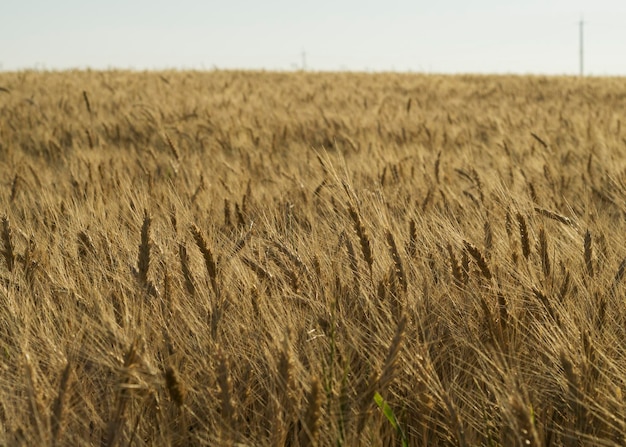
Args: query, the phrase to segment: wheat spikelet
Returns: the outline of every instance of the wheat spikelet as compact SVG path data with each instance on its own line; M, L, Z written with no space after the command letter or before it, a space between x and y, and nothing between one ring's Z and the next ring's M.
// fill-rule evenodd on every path
M546 279L550 278L551 268L548 247L547 237L544 228L541 228L539 232L539 253L541 261L543 274Z
M492 280L492 274L485 258L480 251L476 246L467 241L464 241L464 245L468 253L473 257L477 264L483 276L488 280Z
M479 193L481 203L484 203L484 195L482 183L479 175L475 168L472 167L470 171L471 173L472 179L474 182Z
M432 252L428 252L426 256L426 258L427 264L432 275L434 283L437 284L439 283L439 273L437 269L435 258Z
M492 313L486 300L484 295L479 295L479 303L484 315L484 320L489 331L490 336L492 341L497 339L498 334L496 330L495 321L493 317Z
M173 299L171 283L170 271L166 268L164 271L163 282L163 299L160 304L161 304L161 310L164 316L171 316L174 308L173 303Z
M250 268L257 276L261 281L270 281L274 279L273 275L268 271L260 265L255 262L251 259L247 257L243 257L242 260L246 266Z
M120 382L116 398L116 402L113 412L110 417L106 433L101 444L104 447L111 447L116 445L119 438L124 430L125 420L125 416L130 400L130 395L133 388L131 384L131 370L140 362L140 357L138 351L138 339L134 339L130 345L124 356L123 367L123 375Z
M396 367L402 345L404 339L404 335L407 322L407 318L403 315L399 319L394 336L387 352L387 355L381 371L380 376L376 384L376 388L383 390L393 381L395 375Z
M540 440L536 427L536 422L533 413L532 408L528 408L528 406L516 392L509 397L508 405L515 419L515 423L517 427L517 435L520 445L531 447L535 446L536 447L543 445Z
M407 244L407 251L410 257L414 259L417 254L417 229L416 224L414 219L411 219L409 223L409 240Z
M484 233L484 240L485 252L488 256L493 247L493 232L491 226L490 220L486 220L484 223L483 227Z
M218 348L217 357L218 362L217 375L217 381L219 389L219 399L221 407L221 415L225 423L228 430L233 428L235 409L233 398L233 387L230 372L230 366L228 356L223 352L221 348Z
M196 292L195 282L194 282L192 274L190 270L190 263L189 258L186 247L184 243L179 243L179 257L184 280L185 287L190 296L195 296Z
M178 222L176 210L175 206L172 205L169 212L170 222L175 233L178 233Z
M83 96L84 102L87 110L90 115L92 114L92 111L88 95L87 91L83 90L82 94Z
M535 211L540 214L551 219L552 219L569 226L573 225L573 221L569 218L549 210L537 207L534 207Z
M147 287L149 283L148 277L150 266L150 254L151 250L150 235L150 231L151 219L146 210L144 212L144 217L141 232L141 242L139 246L137 278L139 282L143 287Z
M291 353L289 349L288 340L286 336L283 343L283 347L280 351L278 357L277 371L278 379L278 386L285 415L292 416L296 409L295 389L296 383L294 373L294 365Z
M505 217L505 229L508 236L510 240L513 234L513 225L511 215L509 211L507 210Z
M464 283L464 280L461 268L461 266L454 253L452 246L448 242L447 248L450 259L451 269L455 285L460 288Z
M311 381L311 388L307 395L307 399L308 405L303 420L303 424L299 438L299 445L305 447L318 445L318 441L322 408L322 398L323 400L322 388L318 379L314 377Z
M199 229L194 225L191 226L191 231L194 238L195 242L201 253L205 262L205 266L208 273L212 288L217 298L221 297L220 296L217 280L217 266L212 253L208 247L207 243Z
M18 186L20 182L20 178L18 174L15 174L11 183L11 189L10 202L13 203L17 195L18 187Z
M533 288L533 293L536 298L540 301L548 313L551 319L555 322L560 326L560 320L548 298L543 292L536 288Z
M40 441L42 442L46 438L46 434L48 430L45 407L37 379L35 370L32 364L29 353L25 357L26 376L28 387L27 392L29 411L30 420L33 427L36 427Z
M167 143L168 146L172 152L176 160L176 161L180 161L180 155L178 150L172 141L167 133L166 132L165 136Z
M467 284L469 280L470 268L470 259L467 250L462 250L461 255L460 265L461 269L461 276L463 284Z
M15 255L13 243L12 232L9 220L6 215L2 217L2 235L3 247L2 254L5 260L6 265L9 272L13 272L15 260Z
M92 240L90 236L84 231L80 231L78 234L78 254L80 258L84 260L88 254L95 254L96 250Z
M569 291L570 285L570 281L571 279L569 270L566 270L565 273L565 278L564 278L560 288L559 289L559 300L562 304L563 303L568 291Z
M327 185L327 181L328 180L324 179L320 183L314 190L313 194L315 197L319 197L323 188Z
M539 142L541 146L545 149L548 149L548 144L536 134L532 132L530 132L531 136L538 142Z
M235 206L235 214L237 218L237 225L241 228L242 228L246 226L245 218L243 213L238 203L236 201Z
M299 282L297 273L285 263L283 259L272 249L268 249L267 253L268 257L284 274L293 290L297 293L300 289Z
M595 388L597 384L596 382L600 373L597 351L594 345L591 334L588 330L584 330L581 335L585 361L582 376L586 378L585 385L585 391L589 392Z
M597 309L598 309L596 317L594 326L598 333L601 333L605 325L606 319L606 315L607 303L606 298L603 293L599 298L600 299L596 298L596 301L600 301L597 304Z
M516 213L516 218L518 222L519 229L523 255L527 260L530 255L530 241L526 221L520 213Z
M313 283L314 281L310 271L308 267L302 260L298 254L289 249L287 246L278 241L274 241L273 243L276 248L291 261L297 266L299 270L305 274L310 282ZM351 251L354 253L354 250Z
M497 296L499 316L499 320L501 333L505 333L507 329L509 319L508 304L506 299L502 292L498 290Z
M228 199L224 199L224 226L227 228L232 228L231 212L230 207L230 202Z
M574 370L573 364L564 351L561 351L560 356L560 361L564 372L568 387L568 403L574 414L576 429L577 432L582 427L586 418L586 412L583 403L584 394L579 382L578 374ZM574 440L570 445L575 445L577 444Z
M89 148L92 149L94 148L94 142L93 138L89 129L85 129L85 133L87 137L88 141Z
M408 286L405 271L403 267L402 261L392 234L388 229L386 233L386 238L391 255L394 263L396 279L397 279L404 292L408 292L407 291Z
M171 399L179 408L182 408L184 404L186 393L186 391L180 379L179 374L173 366L166 367L165 376L165 380L167 389Z
M442 151L440 150L437 155L435 162L434 169L435 179L438 184L440 183L440 164Z
M345 231L341 233L340 237L343 241L346 247L350 267L353 275L354 289L357 294L359 293L361 280L359 273L359 270L357 258L355 252L354 247L350 239L345 233Z
M51 425L51 436L52 446L57 445L61 437L62 437L65 424L65 419L67 412L67 405L69 397L69 392L72 375L72 366L69 360L62 374L58 393L52 406Z
M383 188L385 186L386 174L389 166L385 165L379 179L380 184Z
M592 238L591 234L588 229L585 234L584 243L584 257L587 274L592 278L594 277L594 272L592 260L593 252L592 242Z
M364 226L359 215L355 209L350 205L348 209L350 216L353 221L355 232L356 232L360 242L362 254L364 259L369 267L370 274L372 273L373 257L371 247L370 239Z
M534 203L538 203L539 201L538 195L535 188L534 184L530 181L529 182L528 180L527 185L529 192L529 194L531 198Z

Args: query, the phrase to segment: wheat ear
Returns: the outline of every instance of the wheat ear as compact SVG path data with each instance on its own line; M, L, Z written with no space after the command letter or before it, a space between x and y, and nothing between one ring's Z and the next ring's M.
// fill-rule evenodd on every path
M592 260L593 253L592 242L592 238L591 234L588 229L585 234L584 243L584 256L585 264L587 272L592 279L594 276L594 272Z
M391 231L387 230L386 235L387 243L394 263L396 278L400 284L406 294L408 286L405 271L402 262L401 258Z
M186 391L180 379L178 371L174 367L170 366L165 370L165 380L167 389L169 393L170 397L175 404L180 408L184 405L186 395Z
M525 218L519 213L517 213L516 216L518 223L522 247L522 251L525 258L528 259L530 255L530 242L529 237L528 230Z
M318 445L318 441L323 397L321 384L317 378L313 378L311 381L311 388L307 396L308 405L303 420L303 426L299 436L300 446L314 446Z
M373 263L373 258L370 239L359 215L357 211L350 205L348 209L350 216L353 221L355 232L356 232L360 242L362 254L364 259L369 267L370 274L372 273Z
M207 242L196 225L192 225L191 230L193 236L196 244L202 254L212 287L216 297L219 298L220 296L217 281L217 276L218 272L216 263L213 255L211 251L208 247Z
M141 232L141 242L139 246L138 263L137 278L142 286L147 287L148 285L148 277L150 265L150 254L151 250L150 237L150 231L151 219L146 210L144 212L144 217Z
M2 233L3 247L2 254L5 260L8 269L11 273L14 267L15 257L13 242L12 233L9 220L6 216L2 216Z
M477 264L483 276L488 280L492 280L492 274L485 258L480 251L476 246L467 241L464 241L464 245L468 253L473 257Z
M69 360L62 374L58 393L53 404L52 411L51 424L52 446L57 445L63 433L69 392L72 375L72 365Z

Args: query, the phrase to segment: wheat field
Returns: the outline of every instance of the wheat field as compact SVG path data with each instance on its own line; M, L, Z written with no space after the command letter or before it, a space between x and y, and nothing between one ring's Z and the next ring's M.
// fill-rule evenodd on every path
M596 78L329 73L26 71L0 74L0 445L52 445L425 446L617 446L626 444L626 278L626 129L622 129L626 99L626 79Z

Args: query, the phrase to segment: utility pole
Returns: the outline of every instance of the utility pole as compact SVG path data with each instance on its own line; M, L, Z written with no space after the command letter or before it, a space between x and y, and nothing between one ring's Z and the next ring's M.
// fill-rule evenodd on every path
M306 52L304 49L301 54L302 58L302 70L305 71L306 71Z
M579 53L580 71L580 77L584 77L584 41L583 32L584 22L581 15L581 19L579 22L579 47L580 55Z

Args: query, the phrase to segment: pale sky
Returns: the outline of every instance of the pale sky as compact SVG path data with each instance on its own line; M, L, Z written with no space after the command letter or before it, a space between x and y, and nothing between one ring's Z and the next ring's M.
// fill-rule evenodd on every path
M433 73L496 73L577 74L579 69L579 20L584 17L585 73L599 75L626 75L626 0L413 0L313 0L304 2L295 0L166 1L158 0L0 0L0 65L3 70L23 69L112 68L155 69L163 68L291 70L302 66L304 51L307 70L410 71Z

